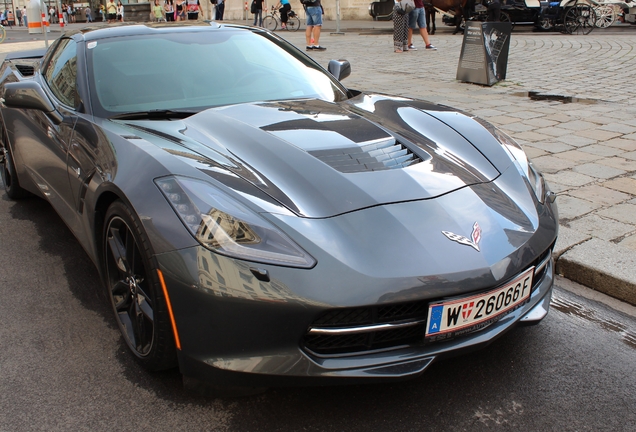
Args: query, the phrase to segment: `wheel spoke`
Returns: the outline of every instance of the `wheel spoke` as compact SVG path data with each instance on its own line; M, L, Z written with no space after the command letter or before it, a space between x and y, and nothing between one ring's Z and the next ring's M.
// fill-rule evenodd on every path
M134 303L135 316L130 319L135 323L133 324L135 331L135 337L134 346L140 354L147 354L150 347L150 343L152 340L152 333L153 325L152 320L148 319L143 309L149 310L151 315L152 312L144 298L139 295L137 299Z
M154 315L152 307L148 301L148 297L145 295L141 289L139 289L137 295L137 300L136 302L140 311L150 322L154 322Z
M126 256L126 248L124 243L120 235L120 230L115 227L111 226L109 231L110 235L108 237L108 245L117 267L121 272L127 275L131 274L128 264Z
M123 281L118 281L114 286L111 291L116 311L119 312L125 309L129 303L131 296L130 288L128 284Z
M120 321L124 329L127 338L130 342L131 345L136 346L135 331L133 322L129 313L131 308L128 308L128 310L119 312L118 315ZM133 304L129 305L134 308Z

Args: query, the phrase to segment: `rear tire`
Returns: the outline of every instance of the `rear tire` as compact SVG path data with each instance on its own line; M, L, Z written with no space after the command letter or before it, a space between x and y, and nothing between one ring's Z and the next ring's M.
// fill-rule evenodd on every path
M3 130L3 145L0 149L0 159L2 162L0 168L1 175L7 196L11 199L14 200L25 198L31 195L31 194L20 186L12 155L7 142L5 133Z
M300 19L296 16L292 17L288 18L287 26L287 30L290 31L298 31L301 25Z
M116 320L125 342L138 361L148 370L155 371L170 369L176 366L176 346L166 302L157 273L157 267L152 256L149 240L136 216L121 200L112 203L106 212L103 236L103 256L102 263L107 293L114 311Z

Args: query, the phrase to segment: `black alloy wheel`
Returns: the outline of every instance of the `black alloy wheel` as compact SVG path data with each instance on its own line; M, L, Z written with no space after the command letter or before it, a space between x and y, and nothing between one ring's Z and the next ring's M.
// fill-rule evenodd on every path
M108 208L103 240L104 252L104 273L109 297L121 332L129 348L140 362L149 370L163 370L176 366L176 356L175 345L166 304L151 257L148 240L130 209L122 201L116 201Z

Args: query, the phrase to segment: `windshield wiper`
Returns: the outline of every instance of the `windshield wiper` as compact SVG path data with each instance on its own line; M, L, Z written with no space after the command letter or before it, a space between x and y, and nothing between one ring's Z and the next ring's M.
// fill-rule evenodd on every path
M131 112L119 114L110 117L110 119L136 120L139 119L158 119L156 120L176 118L182 119L198 113L198 111L192 110L166 110L156 109L147 111Z

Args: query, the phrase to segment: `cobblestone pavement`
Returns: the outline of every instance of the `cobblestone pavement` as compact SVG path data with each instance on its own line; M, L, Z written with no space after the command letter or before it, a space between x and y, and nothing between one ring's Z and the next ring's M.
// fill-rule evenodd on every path
M492 87L456 82L455 77L462 40L445 29L430 38L438 51L424 50L421 37L413 37L418 50L400 54L392 53L392 35L386 32L391 24L359 21L348 26L358 30L339 35L329 34L334 23L327 23L319 44L328 47L325 52L309 52L323 67L332 59L344 58L352 62L352 74L344 83L351 88L422 98L461 109L492 122L521 143L538 168L543 172L550 186L558 195L561 229L555 253L558 271L571 279L636 305L636 104L632 87L636 82L636 27L617 35L596 31L586 36L569 36L556 33L512 33L507 79ZM529 92L578 98L570 104L549 100L534 100L528 97ZM304 32L278 32L304 51ZM0 53L20 49L34 49L33 42L1 45ZM360 31L365 26L385 31Z

